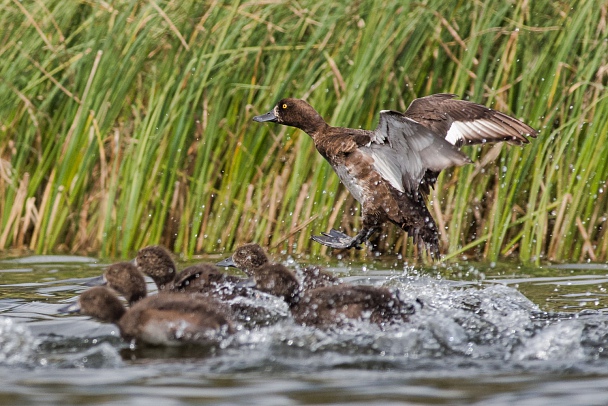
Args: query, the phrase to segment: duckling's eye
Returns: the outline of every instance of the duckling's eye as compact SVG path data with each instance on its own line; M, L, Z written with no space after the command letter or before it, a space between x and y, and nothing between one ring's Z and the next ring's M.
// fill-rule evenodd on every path
M288 105L287 107L287 104L282 104L282 109L287 109Z

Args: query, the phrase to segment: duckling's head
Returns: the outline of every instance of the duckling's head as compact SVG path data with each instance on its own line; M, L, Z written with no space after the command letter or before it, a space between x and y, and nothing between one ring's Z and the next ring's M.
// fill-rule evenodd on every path
M149 246L139 250L135 259L134 263L138 270L152 278L160 290L164 290L174 280L176 273L176 266L168 250L162 246L156 245L158 246Z
M254 117L253 120L257 122L274 122L281 124L295 127L301 129L309 134L313 134L321 127L326 125L325 121L313 107L302 99L286 98L279 101L275 107L269 112L263 115Z
M257 244L252 243L250 244L246 244L241 246L236 249L231 257L217 263L218 266L230 266L238 268L244 271L249 276L253 276L253 270L269 263L269 259L263 249Z
M105 271L103 277L107 286L115 290L125 297L125 298L131 305L146 296L147 292L145 280L141 272L130 262L120 262L109 266Z
M116 323L124 314L126 310L116 295L109 289L105 287L99 286L87 290L81 294L76 302L60 310L60 312L67 313L78 313L90 316L104 322Z

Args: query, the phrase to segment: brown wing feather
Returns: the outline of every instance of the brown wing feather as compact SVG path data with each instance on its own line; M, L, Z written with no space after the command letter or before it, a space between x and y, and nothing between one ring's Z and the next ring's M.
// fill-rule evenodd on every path
M467 101L453 99L457 95L449 94L437 94L415 99L404 114L440 135L453 144L459 146L463 144L477 144L503 141L516 145L521 145L529 142L525 135L535 138L537 134L536 130L522 122L501 112L496 111L485 106Z

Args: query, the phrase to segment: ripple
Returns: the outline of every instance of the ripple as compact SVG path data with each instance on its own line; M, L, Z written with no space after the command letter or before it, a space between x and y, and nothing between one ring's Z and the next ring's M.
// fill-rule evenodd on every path
M0 260L0 264L69 264L96 263L99 261L95 258L82 256L62 255L36 255L24 257L11 259Z

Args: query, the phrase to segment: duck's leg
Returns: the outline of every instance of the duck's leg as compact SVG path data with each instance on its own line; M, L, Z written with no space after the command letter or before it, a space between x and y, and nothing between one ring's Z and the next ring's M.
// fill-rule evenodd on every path
M367 241L373 233L377 231L377 227L363 227L355 237L351 237L335 229L331 229L329 233L321 233L321 236L313 236L310 238L317 242L335 249L349 249L353 248L358 249L362 249L361 244Z

